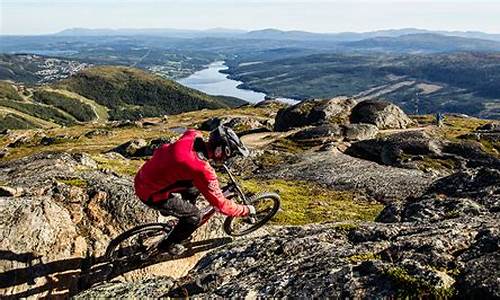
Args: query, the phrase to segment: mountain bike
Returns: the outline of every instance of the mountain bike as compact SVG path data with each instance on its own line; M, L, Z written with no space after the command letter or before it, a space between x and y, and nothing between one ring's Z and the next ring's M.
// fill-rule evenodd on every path
M227 165L223 163L223 167L229 178L229 184L222 189L225 197L240 204L252 205L257 209L254 215L239 218L227 217L223 224L223 229L228 235L236 237L246 235L260 228L270 220L278 211L280 207L280 197L277 193L267 192L250 195L245 194ZM178 220L174 219L163 223L153 223L141 225L133 228L121 234L111 241L106 249L105 256L110 262L115 262L137 260L146 260L154 256L159 253L157 247L160 241L167 237L177 224ZM216 212L215 208L209 205L201 210L202 217L198 228L205 224Z

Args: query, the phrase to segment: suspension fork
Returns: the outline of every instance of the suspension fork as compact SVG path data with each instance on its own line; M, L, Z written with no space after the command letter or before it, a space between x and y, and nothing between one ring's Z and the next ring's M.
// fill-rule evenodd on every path
M245 195L239 185L236 179L226 164L223 164L223 166L230 179L230 180L234 186L238 194L242 200L244 204L249 205L248 201Z
M250 205L250 204L246 196L239 185L236 179L232 173L229 169L229 167L225 164L223 164L223 166L236 190L242 200L245 205ZM252 225L253 224L256 222L255 216L250 215L248 219Z

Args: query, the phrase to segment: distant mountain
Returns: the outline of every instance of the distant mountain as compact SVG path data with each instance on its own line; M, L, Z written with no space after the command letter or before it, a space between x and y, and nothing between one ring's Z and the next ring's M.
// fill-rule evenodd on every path
M157 29L101 29L71 28L55 34L57 36L129 36L144 35L185 38L217 37L247 39L297 40L299 41L316 40L343 41L355 41L378 37L397 37L412 34L437 34L449 36L454 36L466 38L475 38L500 41L500 34L492 34L476 31L437 31L414 28L391 29L366 32L317 33L297 30L286 31L272 28L251 31L223 28L216 28L205 30L194 30L172 29L159 28Z
M405 28L403 29L392 29L358 33L356 32L326 33L315 33L303 31L284 31L276 29L266 29L247 32L248 33L238 36L238 38L265 39L290 40L319 40L342 41L357 41L365 39L380 37L397 37L416 34L436 34L448 36L454 36L466 38L485 39L497 41L500 41L500 34L491 34L480 32L442 31L434 31L422 29L410 28Z
M166 28L148 29L98 29L76 28L70 28L54 34L57 36L144 36L144 35L181 38L219 37L226 37L233 36L245 33L247 31L240 30L221 28L216 28L205 30L195 30L173 29Z
M468 38L452 36L444 36L439 34L427 33L422 33L418 34L411 34L395 37L379 37L357 41L345 43L342 45L357 49L364 49L397 52L430 52L465 51L500 51L500 42L489 40Z

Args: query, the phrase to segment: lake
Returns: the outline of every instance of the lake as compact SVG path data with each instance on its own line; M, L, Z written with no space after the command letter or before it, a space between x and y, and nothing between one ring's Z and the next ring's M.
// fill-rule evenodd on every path
M226 70L228 66L225 66L223 60L210 64L207 68L194 73L188 77L178 80L179 83L188 87L199 90L207 94L214 95L230 96L242 99L252 103L256 103L264 100L266 94L249 90L236 88L243 82L229 79L227 74L220 73L221 70ZM296 100L283 98L277 98L277 100L289 103L296 103Z

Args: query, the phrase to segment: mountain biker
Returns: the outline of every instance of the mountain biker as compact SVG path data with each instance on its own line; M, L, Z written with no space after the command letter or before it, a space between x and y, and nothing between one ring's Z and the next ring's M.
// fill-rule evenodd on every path
M155 150L152 157L143 165L135 176L134 185L137 196L148 206L158 210L163 215L171 215L178 218L179 222L168 237L159 243L158 249L162 252L168 252L173 255L180 255L185 249L181 243L190 237L197 228L201 219L201 213L194 203L200 192L215 209L228 216L240 217L255 213L255 207L248 205L239 205L225 198L219 184L215 171L209 163L209 160L220 163L237 154L248 156L249 152L231 128L220 126L211 132L208 141L204 141L200 132L193 129L188 130L174 143L166 144Z

